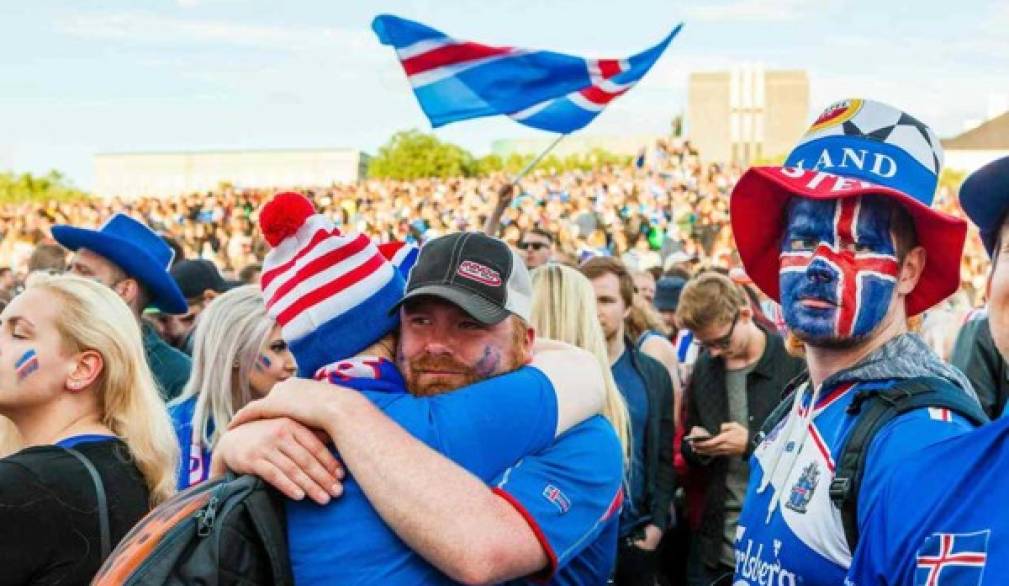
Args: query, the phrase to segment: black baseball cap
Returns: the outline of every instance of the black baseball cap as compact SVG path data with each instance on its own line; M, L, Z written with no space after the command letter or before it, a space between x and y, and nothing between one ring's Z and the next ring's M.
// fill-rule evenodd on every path
M654 307L660 311L676 311L680 295L687 281L680 277L672 276L663 277L657 282L653 302Z
M207 289L218 293L222 293L234 287L236 283L230 283L223 278L216 266L211 261L204 259L187 259L178 262L170 271L171 275L178 285L186 300L201 296Z
M393 308L394 312L405 302L423 296L434 296L454 304L485 325L495 325L510 315L515 315L528 323L531 314L532 294L531 278L523 261L504 241L479 232L460 232L433 239L422 246L418 259L410 273L404 298Z
M994 248L1009 208L1009 156L991 162L969 175L963 182L958 193L961 206L969 218L978 226L983 244L990 257L994 256Z

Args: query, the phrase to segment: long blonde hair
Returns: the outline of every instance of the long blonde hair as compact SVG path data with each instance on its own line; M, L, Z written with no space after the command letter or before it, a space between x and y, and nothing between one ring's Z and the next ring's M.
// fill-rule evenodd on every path
M249 379L263 344L276 322L268 317L262 293L257 285L247 285L230 290L216 298L200 313L195 327L192 370L191 375L180 396L172 405L197 396L193 419L193 436L211 451L222 434L222 430L238 410L253 400Z
M28 281L27 288L46 290L60 298L56 326L67 349L75 354L89 349L102 355L104 367L94 384L102 423L126 444L150 491L150 502L153 507L175 493L177 466L179 451L171 423L146 359L139 323L123 300L109 288L92 280L69 275L52 276L36 272Z
M626 460L630 453L631 447L630 421L626 404L612 376L605 339L598 320L595 293L588 278L575 269L557 264L543 265L532 272L533 298L532 304L531 323L538 336L563 341L591 352L599 362L607 394L602 415L613 425L620 440Z

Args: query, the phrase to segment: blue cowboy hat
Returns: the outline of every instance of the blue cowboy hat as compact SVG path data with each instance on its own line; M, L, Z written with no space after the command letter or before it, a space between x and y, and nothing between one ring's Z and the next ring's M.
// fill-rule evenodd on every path
M167 313L179 315L188 311L187 302L169 271L175 253L165 241L147 226L124 214L117 213L97 230L79 228L67 225L52 226L52 236L63 246L72 251L85 248L105 258L119 266L131 277L142 283L152 294L151 305Z
M991 162L976 171L966 178L960 189L959 196L961 206L970 219L978 226L983 244L991 257L1004 220L1009 209L1009 156Z

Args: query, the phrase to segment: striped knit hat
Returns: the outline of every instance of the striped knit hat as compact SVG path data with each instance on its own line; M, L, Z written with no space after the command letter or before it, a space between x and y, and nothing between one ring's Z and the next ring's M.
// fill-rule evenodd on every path
M272 248L265 258L261 283L269 315L281 325L283 335L296 359L299 376L309 378L326 365L358 354L398 326L398 312L389 312L403 296L406 279L366 235L343 235L329 219L317 213L310 201L299 193L286 192L275 195L260 212L260 225L265 238Z

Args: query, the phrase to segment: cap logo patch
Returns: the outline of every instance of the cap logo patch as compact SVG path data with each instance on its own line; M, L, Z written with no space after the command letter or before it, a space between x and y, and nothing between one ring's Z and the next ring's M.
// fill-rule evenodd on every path
M833 104L823 111L806 133L810 134L820 130L842 124L855 116L862 107L863 101L859 99L848 99Z
M495 287L501 286L502 282L499 272L492 269L484 265L471 260L465 260L459 266L456 273L461 277L475 281L488 286Z

